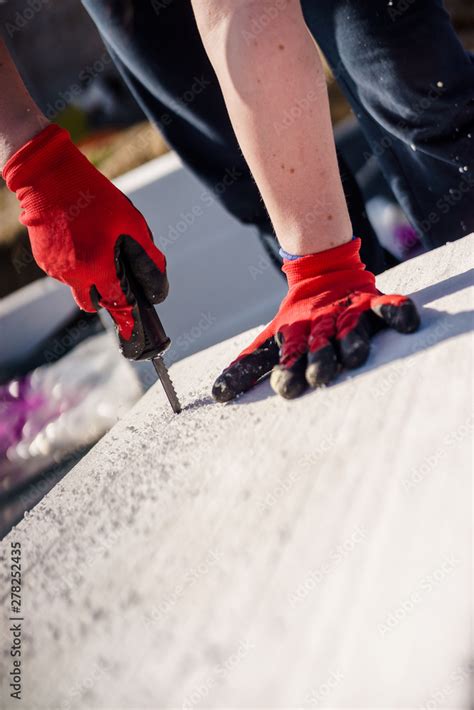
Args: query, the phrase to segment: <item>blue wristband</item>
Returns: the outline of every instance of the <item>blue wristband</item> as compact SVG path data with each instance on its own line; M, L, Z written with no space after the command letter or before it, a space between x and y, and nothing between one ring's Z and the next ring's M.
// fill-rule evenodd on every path
M299 259L301 255L294 255L287 252L281 248L280 247L279 253L282 258L289 261L293 261Z
M287 252L282 248L280 246L279 252L280 256L285 260L289 261L293 261L299 259L300 257L304 255L294 255ZM356 239L356 238L353 234L352 240Z

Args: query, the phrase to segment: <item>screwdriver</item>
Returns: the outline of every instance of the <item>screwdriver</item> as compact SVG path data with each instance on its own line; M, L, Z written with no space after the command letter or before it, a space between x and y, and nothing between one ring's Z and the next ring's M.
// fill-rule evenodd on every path
M141 287L133 277L128 269L126 276L137 305L136 319L140 321L143 331L144 338L141 344L134 344L133 348L127 347L125 341L121 340L122 353L129 359L136 361L151 360L165 392L173 411L177 414L181 412L181 406L176 392L163 357L164 354L171 344L171 340L167 335L153 304L148 301Z

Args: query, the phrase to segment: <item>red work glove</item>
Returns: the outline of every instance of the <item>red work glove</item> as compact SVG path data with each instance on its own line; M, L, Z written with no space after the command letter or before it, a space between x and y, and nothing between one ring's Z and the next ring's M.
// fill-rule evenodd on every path
M127 269L141 286L150 303L159 303L166 297L168 290L165 256L154 246L151 233L142 215L123 194L90 163L73 144L67 132L55 125L50 125L31 140L11 157L4 168L3 175L9 189L16 192L22 208L21 221L28 229L34 257L40 267L51 276L69 285L79 306L86 311L92 312L102 306L108 310L116 324L124 354L130 358L143 347L144 335L137 314L135 301L126 277Z
M217 401L224 402L253 387L260 378L272 371L271 384L276 392L286 398L293 398L301 394L307 386L316 387L329 383L342 367L354 368L364 363L369 353L371 335L384 326L390 326L402 333L411 333L419 326L419 317L414 303L406 297L398 295L382 295L375 286L375 276L366 270L359 256L360 240L356 239L341 246L319 253L284 262L283 270L287 277L289 290L275 318L254 341L217 379L213 388L213 396Z

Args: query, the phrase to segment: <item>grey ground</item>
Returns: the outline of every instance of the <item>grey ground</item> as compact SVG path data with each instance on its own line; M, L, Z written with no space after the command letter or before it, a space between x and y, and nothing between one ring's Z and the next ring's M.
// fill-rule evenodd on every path
M368 365L330 387L289 403L275 397L266 382L231 405L215 405L208 395L215 375L249 340L249 332L185 359L170 368L185 410L174 417L158 385L68 474L2 543L2 615L8 615L8 570L5 558L12 540L23 546L24 698L21 704L10 699L4 673L0 693L4 708L262 708L289 707L374 708L469 707L471 563L472 319L473 236L401 265L378 279L382 289L411 293L423 310L423 329L409 337L386 332L376 338ZM3 617L2 648L7 669L10 633Z

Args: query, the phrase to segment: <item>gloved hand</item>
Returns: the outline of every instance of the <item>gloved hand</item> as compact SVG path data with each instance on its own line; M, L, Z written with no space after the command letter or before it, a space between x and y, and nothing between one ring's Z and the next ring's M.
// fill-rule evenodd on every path
M3 176L10 190L16 193L22 207L21 222L27 227L35 260L46 273L70 286L75 300L83 310L92 312L103 306L111 315L116 325L124 355L131 358L142 349L144 338L134 296L130 289L126 274L131 273L151 303L159 303L166 297L168 290L165 256L154 246L152 236L144 218L126 197L87 160L73 144L67 132L56 125L49 125L12 156L4 167Z
M213 397L220 402L228 401L254 386L261 377L272 371L271 384L276 392L286 398L293 398L301 394L307 386L316 387L329 383L343 366L350 369L362 365L368 357L370 346L370 337L383 326L390 326L403 334L416 331L420 321L415 305L409 298L398 295L382 295L375 286L375 276L366 270L359 256L360 240L356 239L338 247L319 253L284 262L283 270L287 277L289 290L274 319L253 342L218 378L213 387Z

